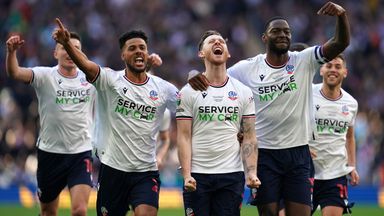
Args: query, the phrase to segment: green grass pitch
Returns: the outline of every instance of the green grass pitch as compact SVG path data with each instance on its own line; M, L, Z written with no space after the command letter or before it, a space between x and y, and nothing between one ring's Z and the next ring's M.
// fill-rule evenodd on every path
M37 207L31 208L24 208L18 205L6 205L2 204L0 207L0 215L5 216L37 216L39 211ZM353 210L352 216L384 216L384 208L380 208L372 205L373 206L357 206L353 207L352 212ZM183 209L160 209L158 215L159 216L184 216ZM241 216L258 216L257 212L256 207L244 206L241 211ZM60 209L59 214L61 216L69 216L71 212L67 209ZM88 216L96 216L95 209L90 209L88 212ZM320 216L320 211L315 212L315 216Z

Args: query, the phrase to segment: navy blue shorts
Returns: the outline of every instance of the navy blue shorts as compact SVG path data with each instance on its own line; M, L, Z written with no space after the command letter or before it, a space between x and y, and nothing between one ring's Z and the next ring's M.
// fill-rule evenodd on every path
M257 175L261 182L261 186L258 188L256 193L251 193L249 200L250 205L262 205L272 203L280 203L282 198L285 201L295 202L311 206L311 199L312 181L310 177L311 169L310 165L311 161L311 158L308 145L279 150L271 149L259 149L258 164L258 170Z
M129 206L135 208L141 204L146 204L158 208L160 186L159 171L137 172L126 172L112 168L104 164L101 164L99 176L97 199L97 215L101 216L105 215L120 216L125 216L130 209Z
M212 215L229 216L239 216L240 214L241 204L243 199L245 178L244 177L244 172L233 172L235 173L215 174L202 174L192 173L192 177L197 181L197 190L192 192L183 191L183 196L185 212L186 216L194 215L195 216L208 216Z
M348 196L347 177L343 176L334 179L326 180L315 180L314 185L313 204L313 208L312 212L314 212L319 204L321 208L328 206L337 206L343 208L345 212L350 207L348 200Z
M92 156L90 151L74 154L62 154L46 152L38 149L37 153L38 163L37 173L38 193L39 200L44 203L51 202L57 198L66 185L69 189L75 185L84 184L91 186L93 186L92 177Z

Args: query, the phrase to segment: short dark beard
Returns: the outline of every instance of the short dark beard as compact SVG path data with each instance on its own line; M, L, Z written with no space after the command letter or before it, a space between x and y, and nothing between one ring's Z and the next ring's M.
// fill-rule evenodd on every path
M290 45L289 43L288 46L285 48L277 48L273 42L269 42L269 49L270 51L279 55L282 55L287 53L289 49Z
M141 70L139 70L129 64L127 64L127 67L129 70L130 71L137 74L141 73L146 72L146 68L145 68Z

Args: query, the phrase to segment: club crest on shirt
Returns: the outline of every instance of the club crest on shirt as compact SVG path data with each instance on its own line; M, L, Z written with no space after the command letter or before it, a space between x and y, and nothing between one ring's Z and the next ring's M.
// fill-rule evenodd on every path
M315 107L317 111L318 111L320 107L321 106L317 104Z
M294 66L292 65L286 65L286 68L287 74L293 74L294 72Z
M80 84L83 86L87 86L89 84L86 79L82 77L81 79L80 77Z
M228 98L232 100L236 100L238 97L237 93L233 91L229 91L228 94Z
M149 94L150 94L149 98L154 101L158 99L158 94L155 90L151 90Z
M63 82L63 80L62 79L58 79L58 83L60 86Z
M342 114L344 115L348 115L349 114L349 110L347 105L343 105L342 108Z

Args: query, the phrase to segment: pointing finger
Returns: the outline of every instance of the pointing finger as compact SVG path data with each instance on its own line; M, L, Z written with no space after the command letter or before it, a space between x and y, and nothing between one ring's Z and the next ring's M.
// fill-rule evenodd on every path
M55 20L60 29L60 30L64 30L64 27L62 23L59 18L56 18Z

